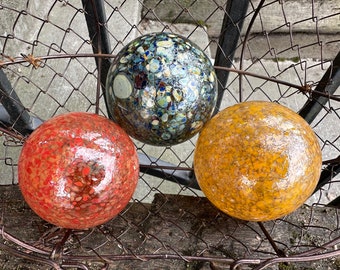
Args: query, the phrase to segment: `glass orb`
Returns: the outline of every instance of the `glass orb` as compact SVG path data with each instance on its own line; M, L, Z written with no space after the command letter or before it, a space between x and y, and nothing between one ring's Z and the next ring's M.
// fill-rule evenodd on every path
M181 143L191 138L200 131L204 124L210 119L216 104L217 94L217 81L214 69L209 58L199 47L186 38L171 33L153 33L135 39L122 49L113 62L109 70L106 85L106 96L108 109L110 116L117 123L132 137L142 142L153 145L164 146Z
M131 198L136 188L139 175L139 168L137 152L131 139L122 128L105 117L94 114L79 112L74 112L57 116L46 121L33 132L25 142L20 155L18 165L18 174L19 186L24 198L30 207L43 219L57 226L70 229L87 229L104 223L118 215L126 206Z
M203 128L198 139L194 155L194 168L198 183L207 198L219 209L229 215L241 219L251 221L264 221L276 219L292 212L304 203L313 192L318 182L321 170L322 158L319 142L313 131L304 119L294 112L283 106L272 102L255 101L251 102L245 102L226 108L213 117Z

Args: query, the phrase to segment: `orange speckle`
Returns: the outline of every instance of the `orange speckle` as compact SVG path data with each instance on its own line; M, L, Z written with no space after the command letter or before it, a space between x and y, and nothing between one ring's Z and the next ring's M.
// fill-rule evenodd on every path
M90 171L91 173L91 168L87 166L83 168L82 171L82 176L84 177L88 175L89 175Z
M216 115L205 125L198 139L194 156L195 175L202 190L210 201L223 212L240 219L255 221L263 221L275 219L290 213L299 207L312 194L320 176L322 159L318 140L310 126L299 115L287 108L275 103L259 101L241 103L227 108Z
M111 219L118 214L129 201L138 180L138 171L127 168L124 164L133 164L134 168L138 168L138 157L133 143L129 137L118 125L106 118L95 114L79 112L75 112L57 116L44 122L27 138L21 152L18 163L18 177L20 189L28 205L43 219L59 227L74 229L84 229L97 226ZM109 211L99 205L103 203L106 207L109 195L113 207ZM107 167L103 163L108 164L112 176L106 174ZM113 195L118 188L122 192L118 195ZM117 153L121 154L120 159L116 158ZM98 140L98 133L103 140ZM109 141L112 135L113 140Z
M83 139L78 137L79 138L74 138L74 141L73 139L74 144L78 145L82 145L83 143Z
M78 187L82 187L83 185L84 184L80 181L76 181L78 182L74 182L74 185Z

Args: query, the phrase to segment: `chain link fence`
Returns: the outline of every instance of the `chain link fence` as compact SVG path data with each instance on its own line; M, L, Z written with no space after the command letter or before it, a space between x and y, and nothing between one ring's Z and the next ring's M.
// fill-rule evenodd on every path
M0 5L0 103L1 138L0 159L0 269L281 269L340 269L338 245L340 241L338 208L340 160L340 99L338 87L340 83L340 34L339 29L340 7L337 0L321 1L278 1L166 0L87 0L79 1L45 0L1 0ZM265 100L285 105L303 116L318 136L323 156L323 168L318 187L305 205L289 216L271 222L259 223L235 220L220 212L210 204L199 189L192 168L196 137L177 146L157 147L135 142L139 155L141 172L137 189L128 207L116 218L105 224L89 230L75 231L58 228L46 223L34 214L24 202L17 186L17 162L24 139L44 121L56 115L72 111L87 111L107 116L103 93L108 65L123 46L135 38L147 33L160 31L173 32L186 37L198 44L213 61L219 81L218 110L243 101L254 100Z

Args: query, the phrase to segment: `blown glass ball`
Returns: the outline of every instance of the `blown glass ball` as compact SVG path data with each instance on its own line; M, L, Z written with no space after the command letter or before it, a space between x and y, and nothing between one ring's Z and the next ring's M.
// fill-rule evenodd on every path
M187 140L197 134L206 122L210 119L216 104L217 96L217 82L215 72L210 60L199 47L186 38L171 33L155 33L142 36L134 40L122 49L113 62L109 70L106 85L106 93L108 109L111 116L129 135L140 141L148 144L161 146L177 144Z
M276 103L256 101L242 103L226 108L213 117L205 126L199 136L194 156L194 168L198 183L207 198L218 208L227 214L236 218L251 221L266 221L276 219L292 212L304 203L313 192L318 182L321 169L322 160L320 147L316 135L304 119L290 109Z
M19 186L25 200L35 213L48 222L60 227L72 229L85 229L102 224L116 216L127 205L135 190L139 174L139 168L138 159L134 144L124 130L107 118L94 114L79 112L74 112L55 117L45 122L34 131L25 142L19 158L18 169Z

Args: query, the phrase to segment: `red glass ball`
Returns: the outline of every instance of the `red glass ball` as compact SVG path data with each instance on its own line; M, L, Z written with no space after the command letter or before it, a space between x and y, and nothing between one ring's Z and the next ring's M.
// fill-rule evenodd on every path
M95 114L80 112L75 112L57 116L45 122L31 134L24 144L19 158L18 169L19 185L24 198L33 211L46 221L60 227L72 229L85 229L102 224L113 218L125 208L134 193L137 184L139 173L138 158L134 144L126 133L118 125L106 118Z

